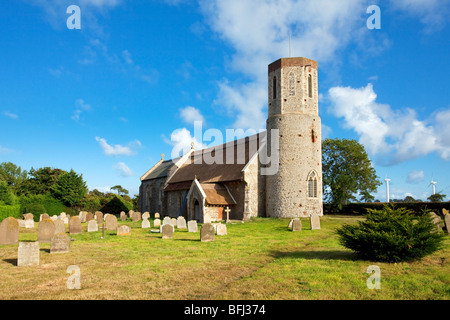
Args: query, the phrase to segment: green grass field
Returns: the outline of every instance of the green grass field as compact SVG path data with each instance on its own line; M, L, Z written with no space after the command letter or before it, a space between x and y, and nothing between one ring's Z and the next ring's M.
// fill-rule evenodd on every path
M343 300L378 299L399 299L403 300L420 299L446 300L450 299L450 236L446 238L443 249L419 261L394 264L356 260L353 253L340 245L335 230L344 223L354 223L363 217L337 216L326 216L321 219L321 230L310 230L309 219L302 219L303 231L293 232L287 228L289 220L262 218L243 223L228 224L228 236L217 236L214 242L201 243L199 233L189 233L183 230L174 232L174 239L162 240L160 234L140 228L140 222L118 222L132 227L132 236L118 237L111 231L105 231L105 239L101 240L102 231L73 235L70 253L50 254L50 243L40 243L40 267L17 267L17 245L0 246L0 299L66 299L105 300L109 299L204 300L257 300L338 299ZM368 290L366 282L370 275L366 271L370 265L377 265L381 271L381 290ZM68 290L67 284L70 274L66 272L70 265L79 266L81 274L81 290ZM37 227L33 229L20 228L19 241L37 241ZM84 232L88 227L83 223Z

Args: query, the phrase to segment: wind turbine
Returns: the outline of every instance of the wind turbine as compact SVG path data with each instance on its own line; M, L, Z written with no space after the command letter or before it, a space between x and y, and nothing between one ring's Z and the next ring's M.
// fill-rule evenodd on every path
M433 187L433 195L437 194L436 193L436 188L435 187L437 182L432 179L429 185L429 186L432 185Z
M385 178L386 186L387 200L388 204L390 202L389 191L389 183L391 180L392 179L388 179L387 177Z

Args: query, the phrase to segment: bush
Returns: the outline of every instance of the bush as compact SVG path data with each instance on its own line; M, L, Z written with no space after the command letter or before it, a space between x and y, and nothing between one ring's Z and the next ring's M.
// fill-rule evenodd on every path
M43 213L47 213L51 216L54 215L58 215L62 212L68 213L68 208L64 206L62 202L58 200L47 194L48 195L34 195L24 196L20 197L21 213L33 213L35 221L38 221L39 215Z
M12 206L6 205L0 205L0 222L4 220L4 219L8 217L21 218L21 213L20 209L21 209L20 205L10 205Z
M441 246L444 237L442 232L438 232L427 211L418 216L413 215L404 208L396 208L392 206L385 206L382 210L372 209L368 209L368 213L365 221L360 221L358 225L345 225L338 229L339 240L342 245L354 251L361 259L385 262L393 262L410 261L419 259L438 250Z

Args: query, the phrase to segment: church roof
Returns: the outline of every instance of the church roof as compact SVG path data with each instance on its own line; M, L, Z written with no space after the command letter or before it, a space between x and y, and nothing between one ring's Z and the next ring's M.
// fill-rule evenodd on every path
M219 183L202 183L201 186L203 190L206 195L206 199L205 200L208 205L232 205L237 204L227 188L223 185Z
M143 180L141 181L154 179L167 177L169 172L170 168L174 165L175 161L169 160L166 161L162 161L157 164L150 170L140 179Z
M233 181L238 181L242 180L242 171L247 164L257 152L265 140L266 133L265 131L242 139L236 140L220 145L192 152L190 156L186 161L175 173L168 182L169 184L178 184L182 182L192 181L196 178L202 183L209 183ZM230 158L227 162L227 156Z

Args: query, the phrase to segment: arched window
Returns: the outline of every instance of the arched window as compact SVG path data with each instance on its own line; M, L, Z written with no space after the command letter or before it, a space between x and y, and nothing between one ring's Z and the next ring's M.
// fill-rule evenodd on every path
M317 184L317 175L315 171L311 171L309 175L307 180L308 182L308 197L312 198L316 198L318 197Z
M312 77L310 73L308 76L308 95L311 99L313 96L312 80Z
M276 77L273 77L273 99L276 99L277 95L277 81Z

